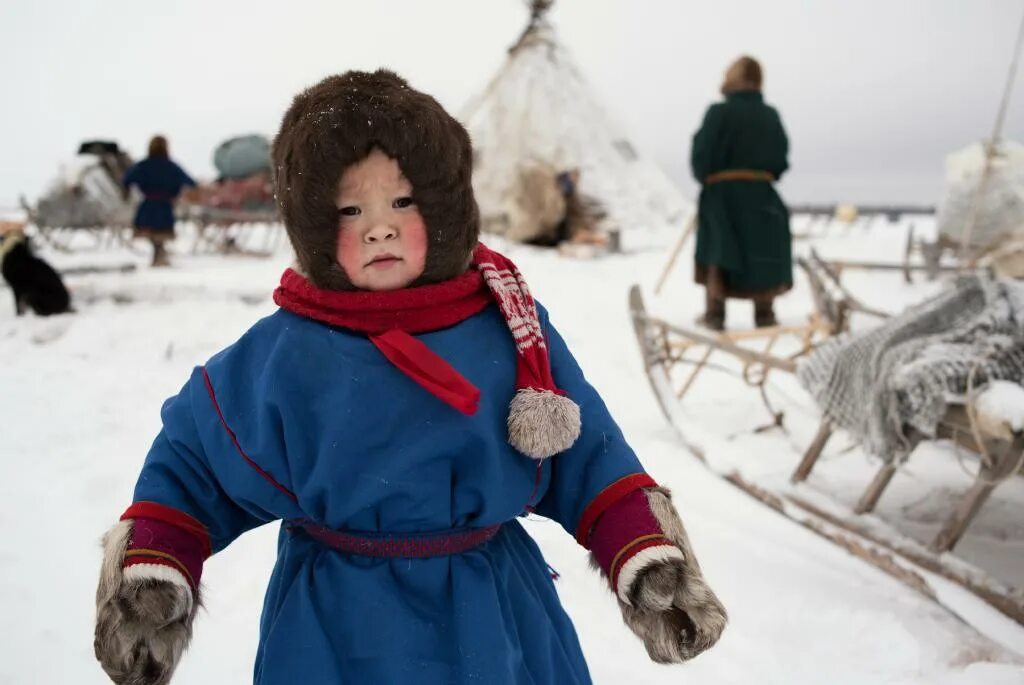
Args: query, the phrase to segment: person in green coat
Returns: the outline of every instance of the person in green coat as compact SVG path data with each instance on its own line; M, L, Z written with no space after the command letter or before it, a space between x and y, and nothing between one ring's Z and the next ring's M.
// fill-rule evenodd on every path
M711 329L724 330L725 304L727 298L753 299L755 306L755 324L759 327L776 325L773 299L793 287L789 212L772 184L787 170L788 140L778 112L764 102L761 91L762 71L758 61L744 55L727 69L721 90L725 101L711 105L693 139L691 155L692 172L701 185L699 200L695 279L706 288L706 310L700 322Z

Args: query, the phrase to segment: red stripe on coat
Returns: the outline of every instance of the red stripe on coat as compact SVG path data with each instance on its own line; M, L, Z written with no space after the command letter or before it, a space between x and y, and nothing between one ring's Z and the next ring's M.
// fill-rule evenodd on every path
M207 371L204 367L203 372L204 381L209 395L218 416L223 427L228 434L237 451L250 467L251 467L272 485L287 496L292 500L297 502L297 498L295 494L281 484L247 455L238 440L235 434L231 429L226 420L217 401L212 383Z

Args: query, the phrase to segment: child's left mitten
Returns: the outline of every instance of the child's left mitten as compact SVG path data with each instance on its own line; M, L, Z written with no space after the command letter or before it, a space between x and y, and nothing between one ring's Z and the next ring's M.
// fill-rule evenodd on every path
M96 597L97 607L94 646L96 656L104 670L115 683L130 683L134 685L161 685L169 681L191 637L193 622L199 606L199 580L203 561L210 554L206 536L196 533L202 527L178 512L158 505L143 505L144 512L160 518L130 517L141 505L133 505L118 524L107 533L104 539L104 555Z
M715 644L728 621L726 610L705 581L685 530L666 489L655 487L634 490L606 509L593 525L588 541L593 559L611 583L627 626L642 639L651 658L659 663L677 663L691 659Z

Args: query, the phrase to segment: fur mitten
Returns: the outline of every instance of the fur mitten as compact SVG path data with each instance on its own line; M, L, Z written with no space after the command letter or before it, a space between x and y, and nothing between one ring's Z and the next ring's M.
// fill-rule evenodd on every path
M185 532L157 521L124 519L108 532L103 543L104 553L96 598L97 608L94 642L95 655L106 673L116 684L161 685L168 683L191 637L192 625L199 607L198 577L203 557L198 555L200 549ZM181 563L174 555L161 551L160 547L174 551L186 561ZM137 543L140 537L146 540L145 548Z
M604 509L596 520L587 539L595 563L609 579L618 599L625 623L644 643L651 658L658 663L677 663L691 659L715 644L728 621L726 610L704 579L681 521L671 501L668 491L658 486L633 490Z
M625 622L643 641L651 658L660 664L687 661L713 646L719 638L727 622L727 611L704 579L684 528L666 490L657 488L645 491L652 513L668 539L682 552L681 556L656 559L638 569L631 583L622 589L619 605Z

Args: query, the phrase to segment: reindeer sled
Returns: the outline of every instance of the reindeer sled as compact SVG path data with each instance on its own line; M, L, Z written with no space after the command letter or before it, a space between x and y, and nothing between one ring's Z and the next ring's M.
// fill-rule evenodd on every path
M279 247L282 237L280 219L276 206L271 178L270 145L268 138L258 135L247 135L230 138L219 145L212 156L219 175L216 181L201 184L179 211L179 218L195 225L195 232L191 250L193 254L207 253L241 255L264 257L271 255Z
M814 254L800 263L810 282L815 308L804 325L718 333L674 325L648 313L639 285L630 290L630 309L646 373L660 408L688 450L714 472L779 513L850 551L959 614L959 601L940 591L944 579L966 588L1011 619L1024 624L1024 591L954 554L958 543L996 487L1012 493L1017 513L1024 512L1024 483L1019 477L1024 450L1024 284L982 275L965 276L953 287L891 319L861 303L841 286L835 269ZM816 402L823 418L801 454L791 448L740 458L719 455L690 437L697 428L684 405L701 373L723 368L722 361L761 396L772 420L755 431L786 430L783 413L770 401L769 377L795 377ZM929 514L946 518L929 542L909 534L899 517L872 514L891 480L910 462L916 470L930 468L920 455L909 460L917 445L948 440L973 480L964 493L941 498ZM845 451L821 459L830 439L838 432L863 450L859 459ZM867 314L883 322L864 334L846 331L853 314ZM954 485L964 486L962 473L954 472ZM864 454L873 455L874 468L867 463ZM858 483L863 492L852 502Z
M75 157L62 166L59 174L34 207L22 197L21 204L30 224L34 226L41 241L60 251L68 251L83 245L102 248L116 245L125 246L130 240L132 218L138 197L124 197L121 180L133 161L115 142L94 140L81 143ZM82 235L89 238L83 243Z

